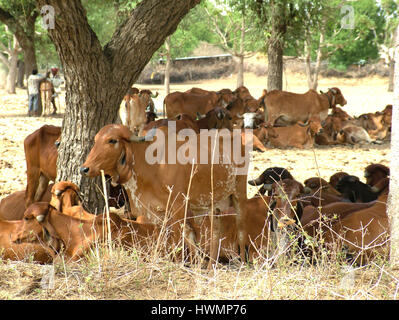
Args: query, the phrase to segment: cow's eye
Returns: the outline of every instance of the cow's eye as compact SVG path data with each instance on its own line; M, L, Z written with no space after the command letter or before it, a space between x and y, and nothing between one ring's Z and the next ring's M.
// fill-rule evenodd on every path
M110 139L109 142L111 144L116 144L117 142L117 140L115 139Z

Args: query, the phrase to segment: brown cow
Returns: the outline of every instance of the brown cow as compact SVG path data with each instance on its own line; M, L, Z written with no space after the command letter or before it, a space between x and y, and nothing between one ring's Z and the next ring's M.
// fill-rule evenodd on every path
M340 219L332 225L331 229L326 230L323 235L326 244L331 246L335 244L339 248L343 246L347 247L349 252L353 255L355 261L360 264L364 264L377 255L387 256L388 252L389 244L390 228L388 216L386 210L387 194L379 197L373 206L357 211L351 213Z
M49 191L48 185L49 181L55 181L57 168L56 165L58 154L56 143L60 141L61 128L50 125L45 125L25 138L24 142L24 146L27 169L27 185L25 193L25 208L27 208L31 203L39 201L49 201L50 196L48 193L45 199L44 194ZM121 186L110 187L109 202L110 206L117 208L119 208L123 206L127 197L126 194ZM19 210L19 215L22 215L23 211Z
M385 124L384 117L385 117L384 113L380 112L375 112L377 113L369 113L360 115L358 119L359 119L360 122L362 127L367 131L371 139L376 140L381 140L385 139L389 132L389 126Z
M268 245L270 229L268 212L270 207L270 198L257 196L246 201L247 214L246 219L246 225L248 238L246 240L251 260L256 256L261 254ZM217 217L220 221L223 236L220 243L219 254L219 258L222 260L228 260L237 255L237 248L236 244L237 240L237 235L235 225L235 212L233 207L231 207L225 212L224 212ZM196 237L196 241L203 252L209 252L211 235L210 234L210 221L209 216L205 216L202 221L197 224L191 221Z
M295 180L291 174L286 168L278 167L270 167L263 171L261 175L257 178L253 180L249 180L248 183L253 186L262 186L258 191L259 194L263 195L267 192L270 197L272 194L272 186L274 182L280 181L286 179L290 179Z
M344 172L341 171L334 174L329 178L329 183L332 187L336 189L336 186L338 182L342 177L350 175L348 173Z
M274 182L272 186L272 197L275 202L273 214L273 221L272 226L274 230L280 229L294 224L299 222L301 218L303 212L303 208L301 198L304 192L304 188L302 184L296 180L290 179L283 179L283 180Z
M150 90L142 90L137 94L129 95L129 99L126 102L126 124L132 131L140 134L143 128L147 122L146 108L149 107L149 112L154 112L154 104L151 98L155 98L158 96L158 92L154 96Z
M56 163L58 154L56 146L54 144L56 140L60 137L61 131L60 127L49 125L45 125L26 137L24 141L24 147L27 170L27 184L25 196L25 204L26 208L32 203L41 200L47 188L49 181L54 181L56 177Z
M264 105L266 106L267 120L269 125L273 126L277 120L284 125L294 124L299 121L305 122L312 118L317 118L320 122L326 119L329 108L334 108L337 104L346 105L347 102L338 88L330 88L327 93L318 94L315 90L310 90L304 94L300 94L278 90L268 91L264 99Z
M25 194L25 190L17 191L4 198L0 202L0 220L18 220L22 219L25 209L25 200L24 202ZM44 202L49 202L51 198L51 188L54 184L49 184L41 200Z
M229 89L225 88L220 90L216 92L202 89L200 88L194 87L184 92L186 93L202 95L212 95L215 93L220 96L219 99L219 104L222 108L226 106L236 98L236 94Z
M235 163L228 164L212 163L210 158L214 153L210 151L210 144L198 143L200 136L195 137L196 156L202 155L201 161L196 161L195 174L191 173L194 167L188 160L185 165L179 162L173 163L174 158L169 158L168 139L160 144L157 153L168 155L167 161L162 163L146 158L148 148L153 147L152 143L134 135L125 125L107 125L97 133L94 145L81 169L82 174L91 177L99 176L101 170L111 177L113 182L124 185L130 193L131 206L138 216L145 215L152 222L158 224L162 223L167 215L171 216L166 225L172 226L172 236L176 244L181 240L181 223L187 227L184 223L186 214L201 215L208 214L211 207L217 212L222 212L233 206L236 212L236 223L241 259L245 262L245 247L246 185L247 167L238 174L239 166ZM210 268L212 261L216 261L217 253L216 248L219 240L217 236L212 238ZM177 141L175 146L171 145L172 153L180 148L185 143ZM223 144L219 142L219 155L223 157ZM216 235L221 235L217 222L214 230ZM189 197L186 210L186 193ZM241 155L244 151L240 142Z
M196 121L190 116L186 114L181 114L172 119L160 119L149 123L143 128L142 133L143 136L150 132L151 129L156 128L162 129L166 134L170 130L174 132L178 132L183 129L192 129L196 133L200 132Z
M88 212L83 208L81 200L79 195L80 191L78 187L74 183L67 181L60 181L62 182L55 183L51 190L51 196L50 205L54 207L57 210L65 214L84 220L90 220L94 219L95 215Z
M232 117L232 122L235 123L239 120L243 118L243 114L249 112L257 112L259 106L258 102L254 103L253 104L253 100L245 100L238 97L228 105L227 104L226 108L230 113Z
M206 113L205 117L201 118L196 121L197 124L199 129L221 129L225 128L231 130L232 130L232 117L230 113L227 109L220 107L216 107Z
M36 226L34 232L37 238L31 239L34 243L23 242L19 241L19 235L22 229L23 224L23 220L9 221L4 221L0 220L0 255L3 259L16 260L15 261L29 259L31 256L33 261L41 263L51 263L54 257L54 253L48 246L43 243L43 232L41 226Z
M269 134L269 145L274 147L281 148L291 147L303 149L306 148L310 148L314 145L315 135L323 129L319 121L309 120L306 124L298 123L292 126L284 127L280 127L268 128L268 130L273 130L277 137L278 138L274 138Z
M354 145L355 144L359 144L372 143L373 141L365 129L362 127L354 125L346 125L337 133L336 138L337 141L344 144L347 143Z
M75 261L83 257L96 241L102 241L106 240L108 229L107 219L105 214L97 215L93 220L81 219L64 214L58 211L47 203L39 202L30 206L31 210L24 213L23 226L18 239L25 239L29 236L35 236L38 227L44 228L52 239L56 239L62 243L64 247L64 253L69 261ZM110 219L111 241L120 241L122 245L130 247L134 245L142 245L147 244L148 237L156 236L156 227L152 224L143 224L121 218L116 214L109 212Z
M302 216L300 222L306 232L311 236L316 236L317 232L319 229L320 225L329 221L332 221L343 218L350 213L368 208L374 205L375 201L373 202L363 203L341 202L334 202L323 206L319 208L313 205L309 205L304 208Z
M366 183L371 186L375 185L382 179L389 177L390 173L390 169L386 166L381 164L371 164L366 167L364 171L364 176L366 179Z
M167 95L164 100L164 115L168 118L173 118L180 114L187 114L194 119L197 117L197 113L204 115L209 111L214 108L218 106L222 106L224 104L225 90L217 91L219 92L211 91L207 91L202 89L194 88L186 92L173 92ZM228 100L230 98L225 98Z
M306 189L309 188L311 192L315 193L316 192L320 190L322 190L325 192L340 196L340 193L332 186L325 180L319 177L311 177L313 178L309 178L304 181L305 191L306 193Z

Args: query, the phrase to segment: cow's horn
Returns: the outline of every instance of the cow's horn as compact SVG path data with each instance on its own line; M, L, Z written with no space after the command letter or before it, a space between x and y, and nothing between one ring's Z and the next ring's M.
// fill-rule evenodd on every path
M136 134L132 134L129 139L129 141L134 142L141 142L145 141L145 137L134 135Z
M151 98L157 98L159 94L159 92L155 92L157 93L155 95L151 93L151 96L150 94Z
M304 123L298 122L298 126L299 125L303 127L307 127L305 126L309 125L309 120Z
M249 180L248 183L249 184L253 186L259 186L263 184L263 179L262 174L261 176L254 180Z

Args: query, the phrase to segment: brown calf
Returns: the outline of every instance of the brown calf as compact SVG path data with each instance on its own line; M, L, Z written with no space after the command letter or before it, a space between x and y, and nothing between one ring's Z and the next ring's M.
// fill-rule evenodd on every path
M44 193L46 192L49 181L55 181L56 175L56 163L58 154L57 149L54 143L60 137L61 131L60 127L49 125L45 125L26 137L24 141L24 147L27 170L27 183L25 197L25 207L27 208L31 203L39 201L43 198Z
M56 239L62 243L64 247L64 253L69 261L76 261L84 256L96 241L102 241L106 240L108 229L106 215L99 215L90 220L76 218L69 215L63 214L47 203L40 202L31 205L32 210L25 212L23 222L23 227L18 239L23 239L30 235L34 235L36 230L43 227L48 233L52 239ZM111 212L110 219L111 241L120 241L122 245L128 246L128 247L147 244L147 239L151 236L156 235L154 224L142 224L132 221L120 218L118 215Z
M291 147L303 149L306 148L310 148L314 145L315 135L323 129L319 121L309 120L307 124L298 123L292 126L286 127L280 127L268 128L268 130L274 130L275 134L277 134L277 138L274 138L269 135L269 144L274 147L281 148Z

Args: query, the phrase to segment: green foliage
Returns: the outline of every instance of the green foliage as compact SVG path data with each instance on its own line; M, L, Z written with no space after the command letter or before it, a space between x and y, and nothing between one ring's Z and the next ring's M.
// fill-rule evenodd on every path
M385 20L382 14L381 9L373 0L363 0L350 3L354 10L354 29L342 29L338 34L334 34L334 30L338 30L337 29L342 20L333 21L327 30L327 41L332 45L331 50L339 46L339 48L331 57L329 61L331 67L335 68L346 69L349 65L357 63L361 60L370 61L377 59L379 55L378 43L382 41L378 36L383 30Z

